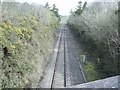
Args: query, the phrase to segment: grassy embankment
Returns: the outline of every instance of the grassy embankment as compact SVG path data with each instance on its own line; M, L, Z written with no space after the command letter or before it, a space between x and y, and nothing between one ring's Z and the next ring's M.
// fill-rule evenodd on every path
M57 17L49 10L45 8L42 6L33 6L26 3L22 4L13 2L8 3L7 1L6 3L2 3L2 21L0 24L0 88L15 88L13 87L21 88L31 84L38 81L42 75L42 73L48 61L49 56L52 51L53 46L55 37L56 31L59 25L59 21Z

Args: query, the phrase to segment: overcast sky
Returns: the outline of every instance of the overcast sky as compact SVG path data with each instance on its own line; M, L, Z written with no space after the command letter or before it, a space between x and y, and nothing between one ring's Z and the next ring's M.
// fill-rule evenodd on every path
M98 1L96 2L100 1L98 2L108 1L106 2L115 1L119 1L117 0L15 0L21 2L35 3L43 5L47 4L46 3L47 1L50 5L51 7L53 4L57 4L56 5L59 10L59 14L62 15L69 15L69 14L71 10L75 10L75 9L77 6L79 1L86 2L84 1L91 2L96 1L94 2ZM11 1L9 0L8 0L6 1Z
M84 3L85 0L17 0L15 1L24 2L32 3L36 3L40 4L45 5L45 4L47 1L50 5L51 6L54 4L56 4L57 8L58 6L59 12L62 16L63 15L69 15L69 13L71 9L74 10L78 4L79 1L83 1ZM94 0L86 0L87 1L91 2L92 1Z

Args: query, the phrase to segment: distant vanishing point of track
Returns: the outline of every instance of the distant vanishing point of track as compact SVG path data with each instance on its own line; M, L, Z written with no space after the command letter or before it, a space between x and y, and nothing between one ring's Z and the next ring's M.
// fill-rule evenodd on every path
M78 60L77 54L74 47L75 47L75 45L72 40L73 40L73 36L72 38L71 33L67 27L67 25L63 25L62 24L61 29L58 40L56 44L56 46L50 59L48 65L45 70L44 75L38 86L38 87L45 88L62 88L71 86L83 83L87 82L86 81L85 76L83 72L82 68L80 64L80 60Z

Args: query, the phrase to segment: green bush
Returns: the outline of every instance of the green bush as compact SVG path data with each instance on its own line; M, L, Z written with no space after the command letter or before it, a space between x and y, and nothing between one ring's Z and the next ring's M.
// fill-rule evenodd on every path
M82 14L78 16L78 15L71 14L68 20L68 24L71 28L72 32L75 32L77 37L78 34L78 37L81 43L83 43L86 48L87 51L94 60L91 60L92 63L96 63L95 65L96 71L98 74L99 75L98 78L103 78L111 76L118 75L119 74L118 67L118 55L119 48L118 50L120 44L119 40L118 23L118 15L114 13L117 9L117 2L112 3L106 2L95 2L90 5L91 6L86 7L86 8ZM98 64L98 60L99 58L99 62ZM112 70L111 68L112 66Z
M93 81L97 79L98 79L98 74L97 76L98 72L97 74L95 67L95 63L94 65L92 61L91 63L90 61L86 63L85 68L87 72L87 80L89 81Z
M38 81L41 77L45 67L48 61L49 56L52 51L52 50L54 43L53 41L55 37L54 38L54 33L56 33L56 29L57 29L59 25L59 21L57 17L49 10L41 6L38 7L30 5L26 3L8 2L4 2L2 3L3 15L3 20L0 24L0 88L23 88L27 86L31 87L35 84L32 82L38 82Z

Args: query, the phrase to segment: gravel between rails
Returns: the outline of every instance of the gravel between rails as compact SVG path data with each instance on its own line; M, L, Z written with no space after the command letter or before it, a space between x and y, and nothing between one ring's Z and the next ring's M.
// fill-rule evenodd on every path
M67 27L66 25L62 25L60 31L61 29L60 35L59 33L59 37L54 50L53 51L53 55L52 53L51 58L48 64L48 66L47 66L42 79L39 83L38 87L41 88L61 88L68 87L80 84L85 83L84 77L82 76L84 76L80 66L78 60L75 49L74 50L75 45L71 36L70 31Z

